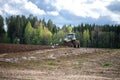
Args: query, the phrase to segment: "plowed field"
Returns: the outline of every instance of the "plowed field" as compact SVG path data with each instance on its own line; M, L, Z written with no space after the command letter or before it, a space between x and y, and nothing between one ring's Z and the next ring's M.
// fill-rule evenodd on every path
M31 45L17 44L4 44L0 43L0 53L9 53L22 52L28 51L39 50L50 49L54 49L50 46L46 46L36 45ZM54 48L59 48L61 46L57 46Z
M76 48L62 47L58 46L54 48L53 48L50 46L30 45L10 44L0 44L0 80L120 80L120 49L108 49L88 48Z

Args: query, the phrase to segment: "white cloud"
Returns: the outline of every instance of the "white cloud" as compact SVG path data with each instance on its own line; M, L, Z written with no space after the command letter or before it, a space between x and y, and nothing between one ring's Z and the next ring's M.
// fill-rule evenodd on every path
M39 8L33 3L27 0L1 0L3 1L0 0L1 3L0 4L1 5L0 10L0 15L7 16L4 14L17 15L21 14L26 15L32 14L35 15L44 15L45 14L44 10L42 10Z
M59 14L59 12L55 11L49 11L51 12L46 12L49 14L54 16L58 16Z
M115 13L108 10L105 14L107 15L105 16L109 16L111 18L111 22L112 21L115 23L120 24L120 15Z
M89 21L88 22L92 22L92 21L89 20L95 20L93 22L98 20L103 19L107 17L107 19L111 19L107 22L114 22L120 24L120 16L118 12L116 14L115 12L110 10L107 6L109 6L111 3L120 1L120 0L43 0L45 1L39 0L0 0L0 15L6 17L6 15L22 15L29 16L27 15L32 14L39 17L39 16L43 16L47 18L51 18L55 21L61 24L63 23L64 24L74 22L72 17L74 17L74 21L77 18L81 18L86 20L86 23L88 18ZM38 4L40 3L44 5L42 5ZM82 19L81 22L84 22ZM80 21L79 19L78 24ZM71 17L70 18L70 19L67 18ZM43 9L45 10L42 10ZM63 20L60 20L61 19Z
M3 14L6 13L13 15L17 14L21 14L21 12L20 11L15 9L17 7L12 7L11 5L7 4L6 4L2 6L1 9Z
M51 4L56 7L58 11L63 10L67 10L71 13L77 16L86 17L91 17L96 19L100 17L100 15L101 17L103 13L101 13L105 11L103 10L106 10L106 6L110 4L110 2L114 1L112 0L48 0L53 3Z
M41 15L45 14L45 12L39 8L34 4L31 2L30 1L26 2L26 4L24 6L25 9L29 11L29 12L34 14Z
M101 13L96 12L102 9L104 9L104 7L106 4L107 3L103 3L99 1L91 0L91 3L88 2L88 0L57 0L55 1L54 1L52 5L56 7L58 11L63 10L67 10L77 16L88 17L97 18L95 19L99 18L100 14Z
M85 18L90 17L96 19L100 18L101 16L105 16L109 17L114 21L120 21L120 17L119 15L109 11L107 8L108 4L109 6L111 2L115 1L117 0L52 0L52 4L50 1L51 0L47 0L47 2L51 3L54 7L55 6L58 11L65 10L66 10L71 13L77 16L83 17Z

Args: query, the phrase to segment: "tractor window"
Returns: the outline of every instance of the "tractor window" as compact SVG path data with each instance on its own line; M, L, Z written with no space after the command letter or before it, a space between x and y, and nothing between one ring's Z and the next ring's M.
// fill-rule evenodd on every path
M67 37L69 39L71 39L75 38L75 35L73 34L68 34Z

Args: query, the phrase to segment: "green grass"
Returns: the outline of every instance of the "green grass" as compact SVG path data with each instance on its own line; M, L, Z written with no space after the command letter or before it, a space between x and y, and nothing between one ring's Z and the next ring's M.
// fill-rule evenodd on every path
M48 61L47 64L50 65L56 65L56 62L54 61Z
M104 62L106 63L103 63L103 67L108 67L112 65L112 64L108 62Z

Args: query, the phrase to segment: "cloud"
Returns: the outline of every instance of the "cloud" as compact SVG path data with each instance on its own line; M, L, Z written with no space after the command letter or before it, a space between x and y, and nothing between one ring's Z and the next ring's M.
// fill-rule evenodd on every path
M108 16L109 15L111 17L112 21L118 24L120 24L120 7L119 3L120 5L120 0L115 0L117 1L113 1L110 3L111 4L107 6L107 8L109 12Z
M36 15L44 15L47 14L43 11L45 10L42 10L35 5L35 4L30 1L26 0L1 0L3 1L0 0L1 3L0 4L1 5L0 10L0 15L6 16L7 15L27 15L31 14Z
M47 2L49 1L45 0L30 0L31 2L38 6L38 7L46 12L51 11L56 11L56 8L55 7L51 5L52 4Z
M109 5L107 7L108 9L114 12L119 13L120 13L120 1L115 1L113 2Z
M71 14L76 16L81 17L86 19L89 18L97 20L102 17L102 19L107 17L109 17L110 20L118 24L120 23L120 15L113 12L109 10L107 6L111 5L111 3L118 1L120 0L53 0L49 1L51 0L45 0L57 9L57 11L58 11L60 12L65 10L65 12L66 10L68 14ZM114 10L119 7L120 6L116 6ZM112 5L111 7L115 6L116 5Z
M27 11L33 14L36 14L39 15L37 14L41 15L45 14L45 12L39 8L34 4L32 2L29 1L24 3L27 3L22 7L25 8L27 10L29 10Z
M55 11L51 11L46 13L50 14L48 15L58 16L59 14L59 12Z
M68 24L72 24L74 25L82 23L86 23L93 24L93 23L98 24L120 24L120 4L120 0L0 0L0 15L4 16L5 17L11 15L22 15L29 16L27 15L32 14L38 17L39 18L43 17L47 20L50 19L58 25Z
M64 0L66 1L62 0L54 0L52 3L53 7L54 5L58 11L65 10L66 10L71 13L77 16L84 17L84 18L89 17L95 18L96 19L100 17L98 16L102 15L98 12L101 12L98 10L102 10L106 7L103 7L107 5L107 3L103 3L99 1L94 1L94 0L90 2L90 0L88 3L88 0Z

